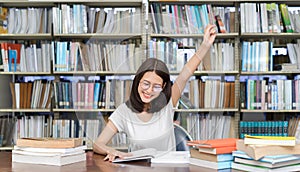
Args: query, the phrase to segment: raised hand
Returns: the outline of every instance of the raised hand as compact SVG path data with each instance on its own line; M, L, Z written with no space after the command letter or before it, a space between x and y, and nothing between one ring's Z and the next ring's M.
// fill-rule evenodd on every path
M208 47L210 47L213 43L215 39L217 33L216 26L214 25L208 24L210 25L207 25L204 31L203 42L201 43Z

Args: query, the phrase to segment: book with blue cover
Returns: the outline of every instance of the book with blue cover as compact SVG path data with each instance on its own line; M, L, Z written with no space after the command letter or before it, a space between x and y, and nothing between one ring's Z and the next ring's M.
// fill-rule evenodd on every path
M259 166L246 164L234 162L232 162L232 169L235 169L244 171L248 171L263 172L275 172L292 171L298 171L300 169L300 165L299 163L297 164L291 165L275 168L271 168Z
M258 160L245 159L237 157L236 156L234 162L239 163L250 165L253 165L262 167L273 168L271 169L276 168L283 167L291 165L299 164L300 163L300 159L286 161L275 163L271 163Z
M273 164L274 164L287 161L300 160L300 155L288 154L284 154L280 155L276 155L264 156L258 160L262 162L267 162ZM253 160L253 158L251 157L245 152L237 150L238 151L233 151L232 154L233 157L237 157L245 159Z
M199 158L194 158L190 157L189 160L190 160L190 164L203 167L213 169L219 170L226 169L230 169L232 164L232 161L226 161L218 162L214 162L205 160L197 159Z

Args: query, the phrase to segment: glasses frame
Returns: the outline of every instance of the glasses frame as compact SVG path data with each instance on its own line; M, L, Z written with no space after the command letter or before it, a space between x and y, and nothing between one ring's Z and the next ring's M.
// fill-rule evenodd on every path
M159 93L160 92L163 90L163 86L159 84L151 84L151 82L144 80L142 81L140 81L139 86L140 86L142 90L149 90L147 89L152 88L152 91L155 92Z

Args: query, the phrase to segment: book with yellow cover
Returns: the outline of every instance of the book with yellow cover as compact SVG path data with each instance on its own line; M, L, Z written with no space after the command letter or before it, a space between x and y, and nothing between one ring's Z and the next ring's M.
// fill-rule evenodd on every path
M46 148L71 148L79 146L83 145L82 144L82 138L21 138L17 140L16 145L16 146L23 147L29 147Z
M268 145L272 145L289 146L295 146L296 144L296 139L295 137L291 137L275 136L257 136L245 135L244 142L246 144L251 144Z

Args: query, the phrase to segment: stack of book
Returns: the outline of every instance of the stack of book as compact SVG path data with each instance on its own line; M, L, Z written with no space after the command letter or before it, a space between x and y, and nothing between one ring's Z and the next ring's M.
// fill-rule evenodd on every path
M251 137L252 144L248 144L248 140L237 140L237 151L233 151L234 162L232 164L232 168L235 169L247 171L265 172L286 171L299 171L300 167L300 145L296 144L294 145L290 145L293 143L292 138L287 138L286 142L281 140L281 145L277 144L276 137L271 142L269 136L267 140L261 137L259 138L259 143L263 141L263 144L254 144L254 140L252 140L256 138Z
M237 139L233 138L225 138L223 139L201 140L188 141L187 145L191 146L190 153L191 157L190 158L190 164L191 164L217 170L220 171L230 171L233 160L232 151L236 151L236 143Z
M86 145L82 145L82 139L76 138L61 139L45 138L33 139L35 138L23 138L18 140L12 151L12 162L22 163L39 164L48 165L61 166L73 163L84 161L86 160L86 155L85 151L87 147Z

